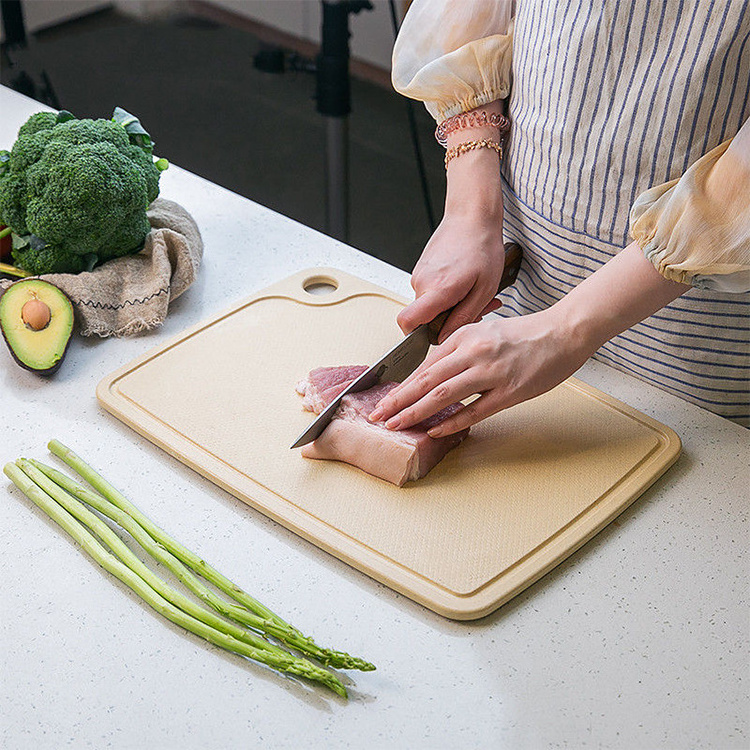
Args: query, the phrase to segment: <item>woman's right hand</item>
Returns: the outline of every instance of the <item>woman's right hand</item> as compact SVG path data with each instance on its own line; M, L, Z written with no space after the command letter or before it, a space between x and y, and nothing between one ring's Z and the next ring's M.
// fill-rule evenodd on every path
M447 213L427 244L413 272L411 281L416 297L415 301L402 310L397 319L402 330L407 333L424 323L428 323L443 311L455 307L440 332L440 342L463 325L475 322L490 311L498 308L502 304L495 297L503 270L504 260L504 245L502 237L502 218L494 214L477 216L470 212Z
M396 321L406 334L420 325L431 321L442 312L454 308L438 336L441 342L460 327L474 322L502 304L495 298L504 268L504 243L502 237L503 206L498 154L493 149L477 148L463 153L449 161L446 172L446 199L444 217L427 244L413 272L411 282L416 296L415 301L402 310ZM450 149L469 140L487 139L498 142L500 135L496 126L482 125L448 133L447 144ZM481 107L489 116L502 114L502 102L496 101Z

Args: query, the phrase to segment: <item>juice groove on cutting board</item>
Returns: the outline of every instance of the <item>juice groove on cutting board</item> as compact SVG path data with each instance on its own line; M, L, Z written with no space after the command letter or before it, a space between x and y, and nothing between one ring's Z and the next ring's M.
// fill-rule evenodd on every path
M370 363L401 338L394 317L406 300L336 269L311 269L295 275L192 328L105 378L96 391L102 405L137 431L242 500L350 564L439 613L457 619L473 619L491 612L564 559L631 503L678 458L681 442L669 428L573 378L542 396L498 414L473 428L468 438L423 479L399 489L343 463L306 460L288 446L311 420L294 389L297 381L316 366ZM337 288L326 296L305 292L307 279L330 278Z

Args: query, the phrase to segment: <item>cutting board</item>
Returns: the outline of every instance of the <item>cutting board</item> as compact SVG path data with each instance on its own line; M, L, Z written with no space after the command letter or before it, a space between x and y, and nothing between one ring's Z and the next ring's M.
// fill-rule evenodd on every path
M334 268L304 270L187 330L101 380L96 394L103 407L160 447L257 510L368 575L446 617L467 620L487 615L535 581L597 533L654 482L678 457L681 441L671 429L573 377L544 395L485 420L425 478L399 488L342 463L306 459L288 447L312 419L295 390L296 382L317 366L370 363L402 338L394 318L407 300Z

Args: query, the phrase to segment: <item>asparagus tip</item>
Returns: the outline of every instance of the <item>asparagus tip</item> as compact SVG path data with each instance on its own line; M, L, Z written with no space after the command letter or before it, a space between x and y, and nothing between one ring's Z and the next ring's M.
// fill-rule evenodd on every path
M343 698L348 700L348 695L347 691L345 687L339 683L338 685L333 685L331 686L334 691Z

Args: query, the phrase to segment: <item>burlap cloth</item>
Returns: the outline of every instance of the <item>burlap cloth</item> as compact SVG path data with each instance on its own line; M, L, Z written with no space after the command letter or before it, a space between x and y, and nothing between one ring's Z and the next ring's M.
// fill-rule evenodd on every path
M126 336L157 327L165 320L169 304L187 289L195 279L202 259L203 245L199 230L194 220L184 208L169 200L159 198L150 205L147 214L152 228L140 253L108 261L92 271L75 274L48 274L38 277L56 285L68 295L74 307L79 332L84 336ZM1 280L0 289L4 289L14 282Z

